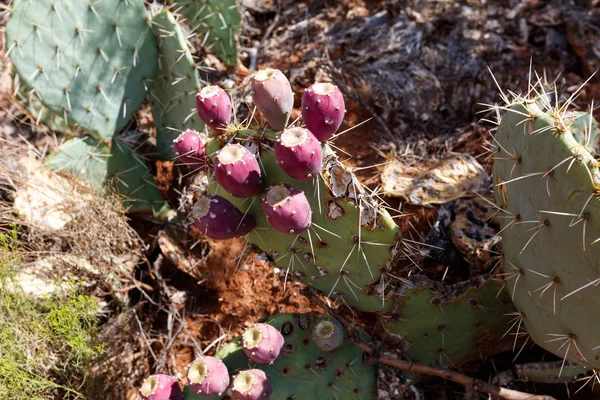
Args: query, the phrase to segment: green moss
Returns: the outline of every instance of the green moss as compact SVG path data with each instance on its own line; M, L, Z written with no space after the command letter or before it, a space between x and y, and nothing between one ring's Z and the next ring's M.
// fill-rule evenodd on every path
M17 282L15 272L22 261L17 244L17 228L13 227L10 231L0 234L0 399L9 400L34 399L47 399L84 397L76 390L86 378L89 365L102 353L102 346L95 343L97 328L97 318L96 303L92 298L80 294L74 286L57 296L43 299L33 299L26 296Z

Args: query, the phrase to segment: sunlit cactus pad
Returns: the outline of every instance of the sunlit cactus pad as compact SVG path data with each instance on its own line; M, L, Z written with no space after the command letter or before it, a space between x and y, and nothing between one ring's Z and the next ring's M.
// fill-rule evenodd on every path
M362 350L347 342L331 352L320 350L312 340L312 331L322 315L313 313L306 314L281 314L267 321L283 334L285 342L283 353L272 365L253 364L243 352L240 337L234 339L217 352L216 357L222 359L231 374L235 376L236 372L250 368L257 368L263 370L271 381L273 388L272 400L305 399L340 400L374 400L376 396L376 366L363 364ZM218 399L228 399L229 393L225 393L222 397L200 397L187 388L184 394L185 400Z
M199 78L183 31L177 20L175 15L167 10L164 10L153 18L152 25L158 41L158 62L159 66L155 81L150 90L149 97L152 107L152 112L156 129L157 152L159 157L166 159L175 159L172 148L173 141L182 130L193 129L202 132L204 128L204 124L196 113L196 95L199 90Z
M237 60L237 34L241 27L242 17L236 0L174 0L174 9L186 17L188 23L198 35L204 48L217 56L228 65L234 65Z
M157 52L155 39L149 24L146 10L142 0L105 0L96 2L56 0L15 0L6 29L7 51L17 72L25 83L34 90L41 101L53 112L68 119L99 139L109 139L126 125L145 98L147 88L151 85L156 69Z
M211 192L225 197L243 212L252 216L256 221L256 227L247 237L247 241L266 252L280 268L287 269L288 279L296 279L319 290L336 301L345 303L349 306L364 311L383 311L391 306L383 274L396 257L400 231L388 212L361 186L354 175L340 163L328 145L323 145L324 168L320 174L312 180L300 181L290 178L280 167L271 148L276 134L271 131L240 130L234 133L239 142L258 150L260 154L259 164L261 168L265 191L273 184L286 183L304 191L312 210L312 226L300 235L283 234L272 227L267 220L261 206L261 195L243 199L234 197L215 183L210 188ZM207 145L207 154L213 155L224 144L216 137Z
M494 191L502 229L504 254L504 276L527 331L538 345L565 359L595 368L600 368L600 299L597 286L600 282L600 206L598 194L600 187L600 173L597 162L586 148L595 149L597 123L587 115L579 112L579 122L575 124L565 106L557 106L544 96L533 98L518 98L506 105L507 111L502 117L495 137L496 151L494 155Z

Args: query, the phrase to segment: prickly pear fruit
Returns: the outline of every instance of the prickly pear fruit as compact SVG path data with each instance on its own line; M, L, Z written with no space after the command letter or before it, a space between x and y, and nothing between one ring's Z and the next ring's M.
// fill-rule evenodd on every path
M180 161L192 167L204 166L206 162L205 153L205 144L202 138L198 132L190 129L183 132L173 141L173 151Z
M216 195L205 195L193 205L192 213L194 224L201 232L214 239L222 240L247 235L256 225L254 218L249 215L245 215L229 201L223 197Z
M277 360L284 345L284 339L281 333L273 326L266 324L259 323L254 326L247 329L242 336L243 344L243 349L246 355L253 361L260 364L270 364Z
M257 72L251 84L253 101L261 113L266 119L273 130L281 130L286 127L293 108L294 96L289 81L281 71L276 69L268 68Z
M313 329L312 337L318 348L324 351L333 351L343 344L344 340L344 332L345 330L341 323L334 318L327 315L319 318L319 321Z
M338 87L330 83L315 83L304 91L301 103L301 113L308 129L322 142L329 140L339 128L343 120L345 112L345 102L342 94Z
M303 181L313 179L321 170L323 161L321 144L313 134L309 130L298 127L294 127L282 131L278 136L274 149L277 161L282 170L289 176L295 179Z
M272 386L270 381L264 371L257 369L249 369L251 370L246 370L239 373L234 380L233 384L232 393L237 400L268 400L272 393Z
M260 168L256 156L243 146L239 144L229 144L222 148L217 155L214 163L215 177L218 183L228 192L236 197L245 198L257 195L263 191L263 183Z
M216 358L208 356L203 356L193 361L188 370L187 377L191 389L196 393L202 396L210 396L221 395L228 388L230 381L228 369L222 361Z
M182 400L182 392L176 378L168 375L160 374L156 374L149 377L144 381L140 390L140 394L143 400Z
M232 107L230 98L224 90L218 86L214 85L204 87L196 97L196 105L197 111L202 121L217 133L221 133L230 123L232 112Z
M278 185L272 186L263 197L261 202L262 208L270 225L275 229L280 232L292 235L297 235L307 230L311 226L312 210L304 192L288 184L283 183Z

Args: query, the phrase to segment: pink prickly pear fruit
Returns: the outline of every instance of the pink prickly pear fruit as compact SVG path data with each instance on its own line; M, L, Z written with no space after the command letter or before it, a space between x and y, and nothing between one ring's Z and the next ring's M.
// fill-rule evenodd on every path
M246 235L256 226L256 222L252 216L248 214L245 215L228 200L223 197L216 195L205 195L194 204L192 211L192 215L194 220L194 224L199 231L211 238L219 240L223 240Z
M232 393L237 400L268 400L270 397L273 391L271 383L265 372L259 369L251 369L249 370L241 371L235 378L233 382Z
M314 134L316 138L322 142L329 140L339 128L343 120L345 112L345 102L342 94L338 87L330 83L315 83L304 91L301 103L301 113L308 129Z
M261 113L265 118L273 130L281 130L286 127L293 108L294 100L294 95L288 80L280 70L269 68L256 72L251 85L253 101Z
M193 361L187 372L187 379L191 390L202 396L219 396L226 391L230 383L229 373L227 368L223 362L216 358L208 356L203 356Z
M196 97L196 105L197 111L202 121L214 131L218 133L226 129L229 125L232 114L232 107L230 98L224 90L218 86L214 85L204 87Z
M278 231L284 233L294 235L300 234L310 227L311 223L312 213L310 205L303 191L287 184L283 183L282 184L271 187L263 197L261 204L263 210L270 225Z
M315 343L318 348L324 351L333 351L344 343L344 329L340 322L328 316L319 321L313 330L312 336Z
M313 134L309 130L298 127L286 129L279 134L274 148L277 161L282 170L289 176L295 179L303 181L309 180L317 176L322 167L322 149L321 144Z
M260 364L270 364L277 360L280 355L284 345L284 339L281 333L274 327L267 324L258 323L247 329L242 336L242 342L243 350L248 357L253 361Z
M183 132L177 138L173 140L173 151L180 161L192 167L196 167L205 166L206 162L205 144L202 138L198 132L190 129Z
M176 378L165 374L156 374L149 377L144 381L140 390L140 394L143 400L182 400L182 391Z
M240 198L245 198L257 195L263 191L263 183L260 168L256 156L243 146L239 144L228 144L220 150L215 159L214 165L215 177L218 183L228 192L234 196Z

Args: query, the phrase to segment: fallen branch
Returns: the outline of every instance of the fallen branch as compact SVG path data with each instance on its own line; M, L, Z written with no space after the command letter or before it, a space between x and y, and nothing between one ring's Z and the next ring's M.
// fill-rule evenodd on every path
M301 294L324 309L330 314L340 321L346 328L350 334L351 343L360 348L360 349L374 357L373 361L394 367L404 371L429 375L438 377L458 383L462 385L490 395L499 397L508 400L557 400L553 397L544 395L537 395L504 388L448 369L440 366L434 366L416 363L396 358L382 357L375 356L375 350L362 341L355 333L354 328L337 315L335 311L319 298L316 292L312 289L307 287L301 290Z

